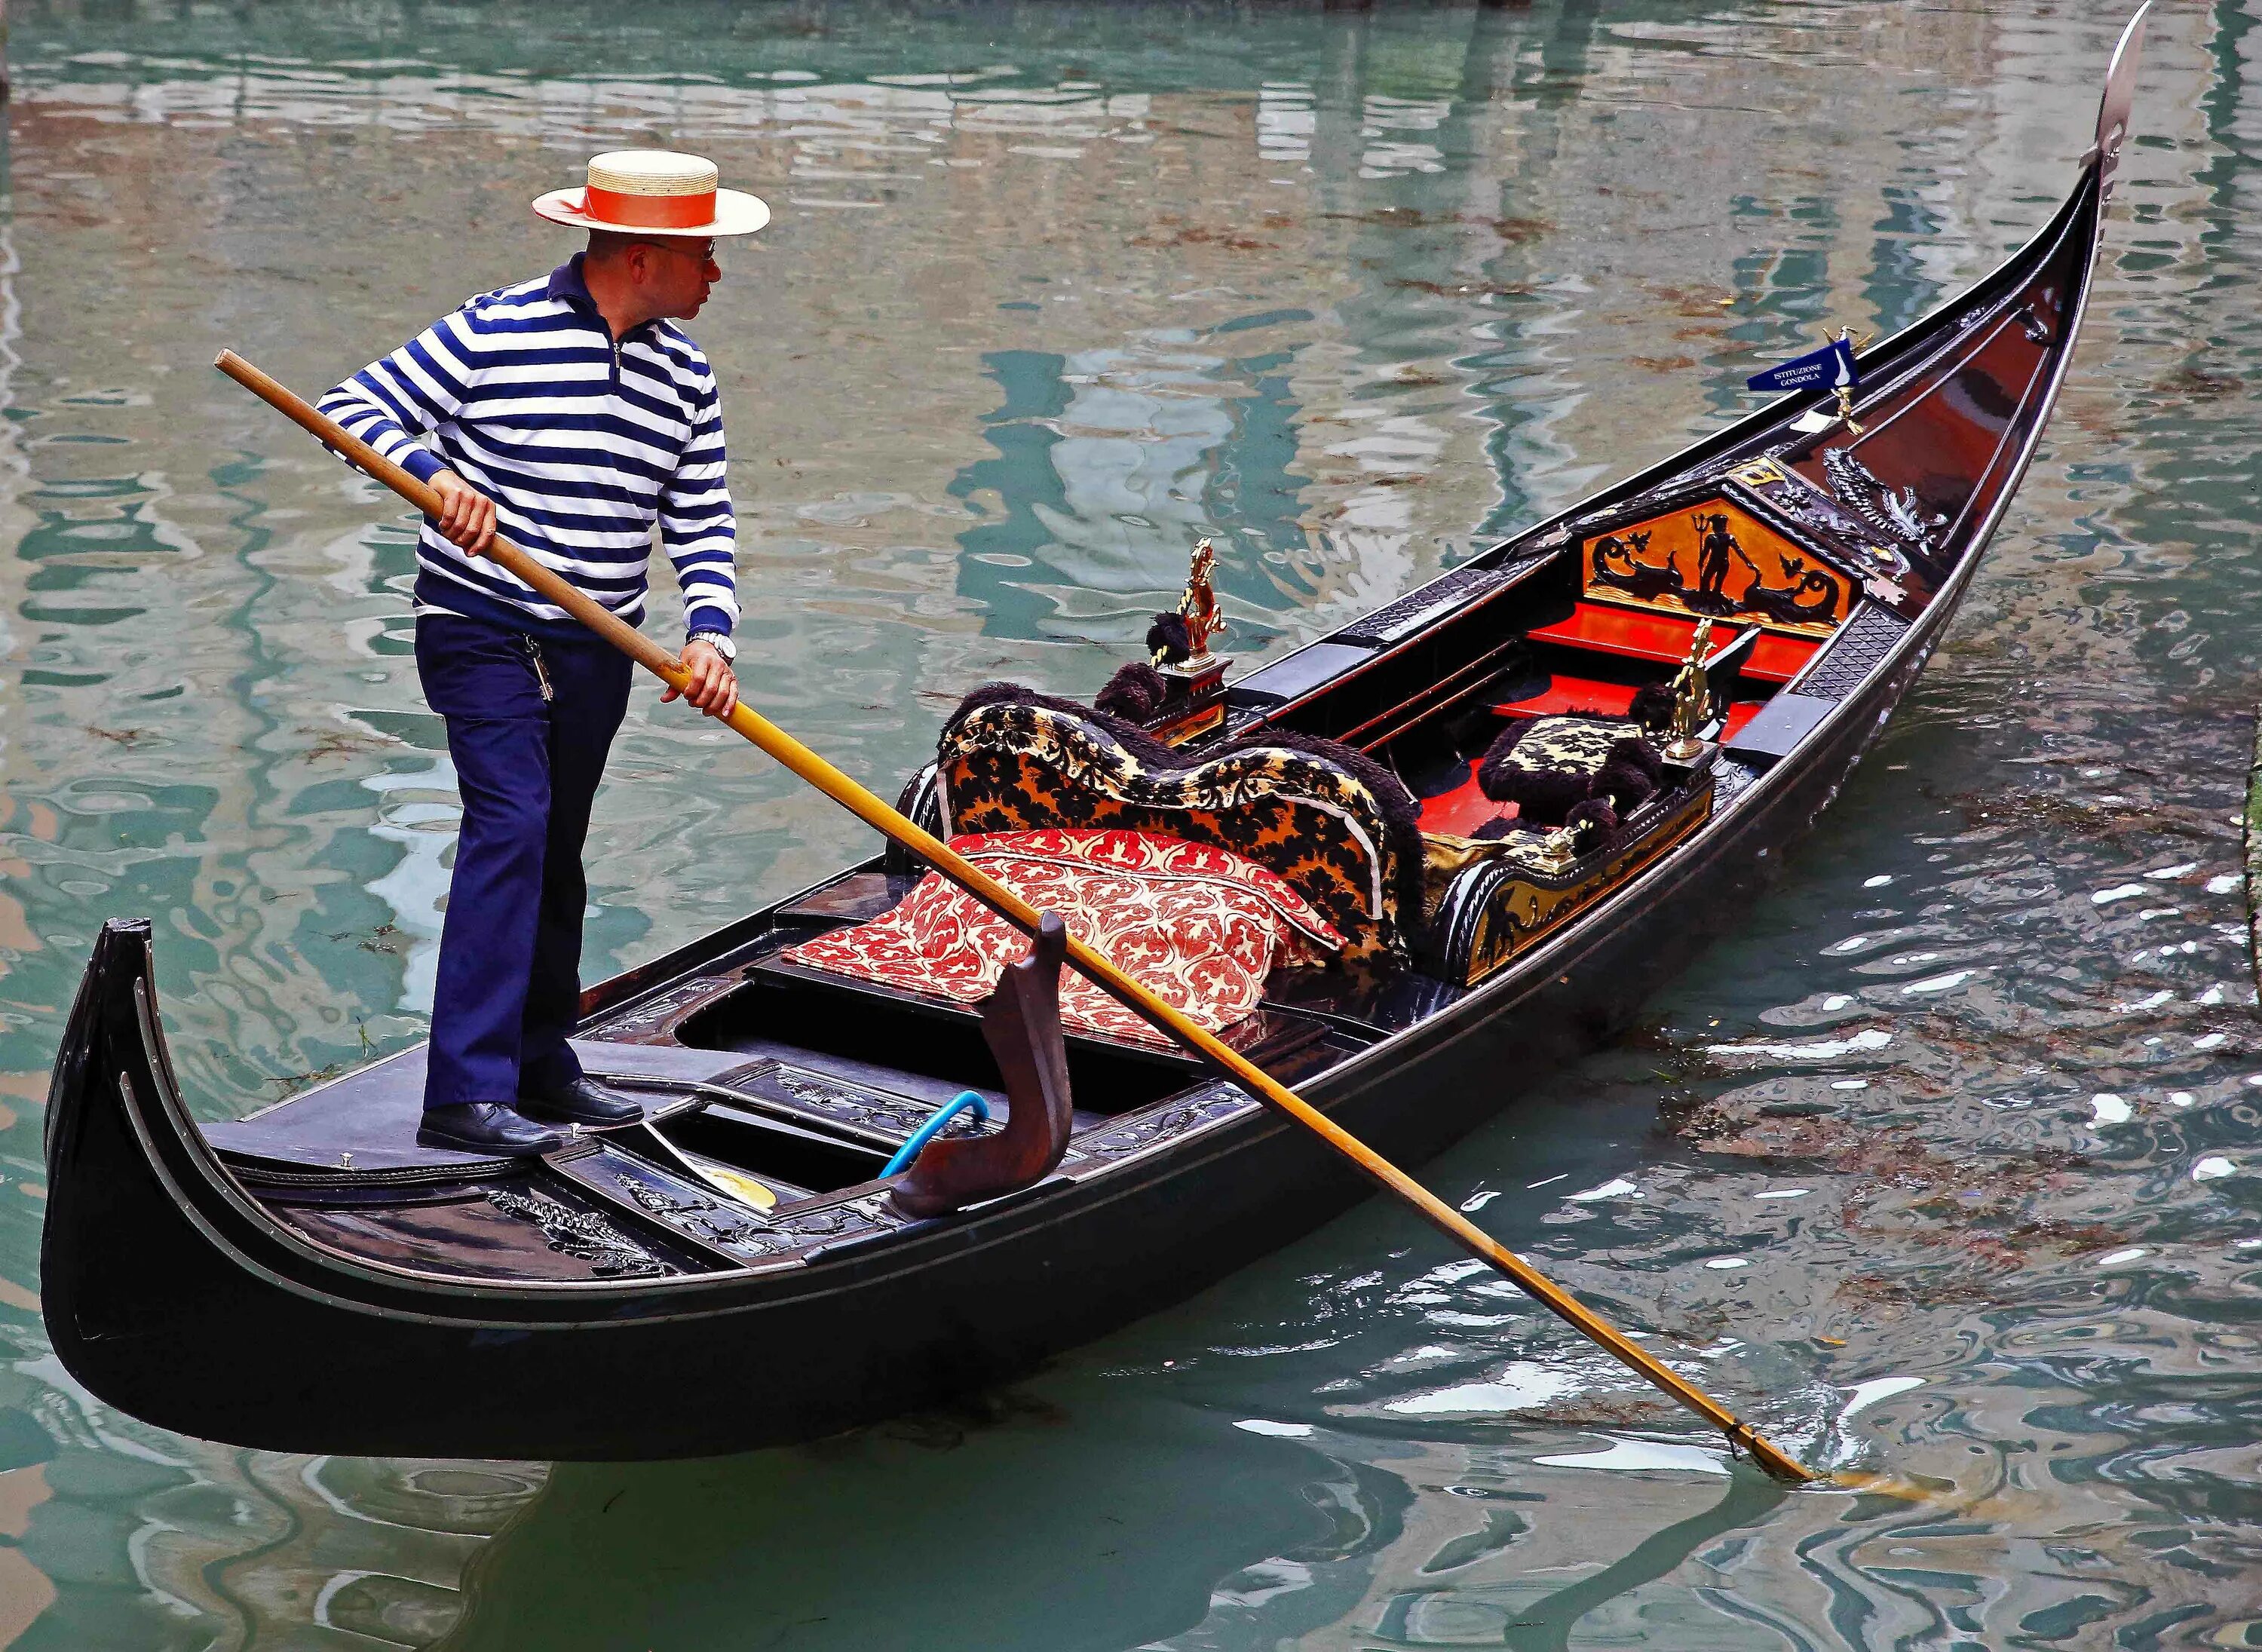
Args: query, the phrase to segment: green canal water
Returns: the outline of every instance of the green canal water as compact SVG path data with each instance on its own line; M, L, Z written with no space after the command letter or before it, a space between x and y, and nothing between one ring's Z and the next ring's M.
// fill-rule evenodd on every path
M2257 19L2229 0L2159 11L2087 335L2042 452L1928 675L1781 880L1613 1049L1554 1074L1501 1073L1498 1121L1424 1170L1429 1181L1805 1453L1952 1482L1934 1504L1769 1490L1551 1321L1394 1211L1373 1206L978 1406L796 1449L692 1463L605 1467L301 1458L166 1436L83 1394L52 1357L39 1314L44 1075L92 934L109 915L151 918L173 1050L199 1116L224 1120L422 1033L457 810L451 773L409 659L410 531L397 510L208 370L224 345L313 391L477 292L544 271L572 247L525 208L600 148L653 142L702 151L777 209L695 328L723 379L741 519L747 682L766 710L880 787L893 788L961 691L994 675L1087 693L1125 656L1209 533L1243 667L1373 606L1498 535L1739 414L1743 376L1838 323L1891 329L1934 307L2039 227L2073 178L2122 0L1905 4L1543 1L1492 7L445 4L16 0L0 230L0 1644L31 1648L2118 1648L2262 1646L2262 1040L2244 959L2238 830L2259 652ZM736 742L641 692L600 800L591 848L593 969L651 957L868 848L861 832ZM591 1407L671 1405L665 1370ZM438 1370L400 1403L446 1404Z

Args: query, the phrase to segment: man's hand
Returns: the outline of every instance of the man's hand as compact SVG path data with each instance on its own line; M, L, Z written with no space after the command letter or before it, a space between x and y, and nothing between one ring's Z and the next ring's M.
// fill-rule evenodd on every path
M662 703L672 701L681 696L694 707L712 718L727 718L738 701L738 686L731 667L710 644L694 640L683 649L680 659L691 678L684 690L671 687L663 691Z
M496 509L493 501L472 487L453 472L443 469L430 478L429 485L442 496L443 512L435 519L443 537L474 558L485 555L493 543L496 526Z

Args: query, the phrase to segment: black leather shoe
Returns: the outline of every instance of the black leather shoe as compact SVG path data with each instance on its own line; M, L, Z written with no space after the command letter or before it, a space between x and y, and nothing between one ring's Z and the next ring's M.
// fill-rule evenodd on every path
M496 1102L477 1102L427 1108L416 1137L421 1145L506 1157L532 1157L564 1147L566 1139L557 1132L529 1121L507 1104Z
M594 1127L610 1127L635 1122L643 1117L643 1109L638 1105L603 1088L585 1075L562 1086L534 1093L522 1093L518 1106L527 1115L552 1122Z

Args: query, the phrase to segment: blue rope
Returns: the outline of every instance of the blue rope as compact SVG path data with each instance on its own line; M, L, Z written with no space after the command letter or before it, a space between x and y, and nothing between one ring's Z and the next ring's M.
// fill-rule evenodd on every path
M962 1111L970 1107L978 1120L987 1123L990 1116L986 1103L977 1093L969 1090L962 1092L928 1119L908 1138L888 1162L882 1173L882 1178L894 1176L908 1167L926 1144L936 1136Z

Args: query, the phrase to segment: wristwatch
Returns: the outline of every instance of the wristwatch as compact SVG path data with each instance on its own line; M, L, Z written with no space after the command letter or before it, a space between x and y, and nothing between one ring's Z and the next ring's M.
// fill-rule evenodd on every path
M701 631L691 634L686 639L686 647L695 642L704 642L715 649L728 664L735 664L738 651L734 639L726 633L710 631Z

